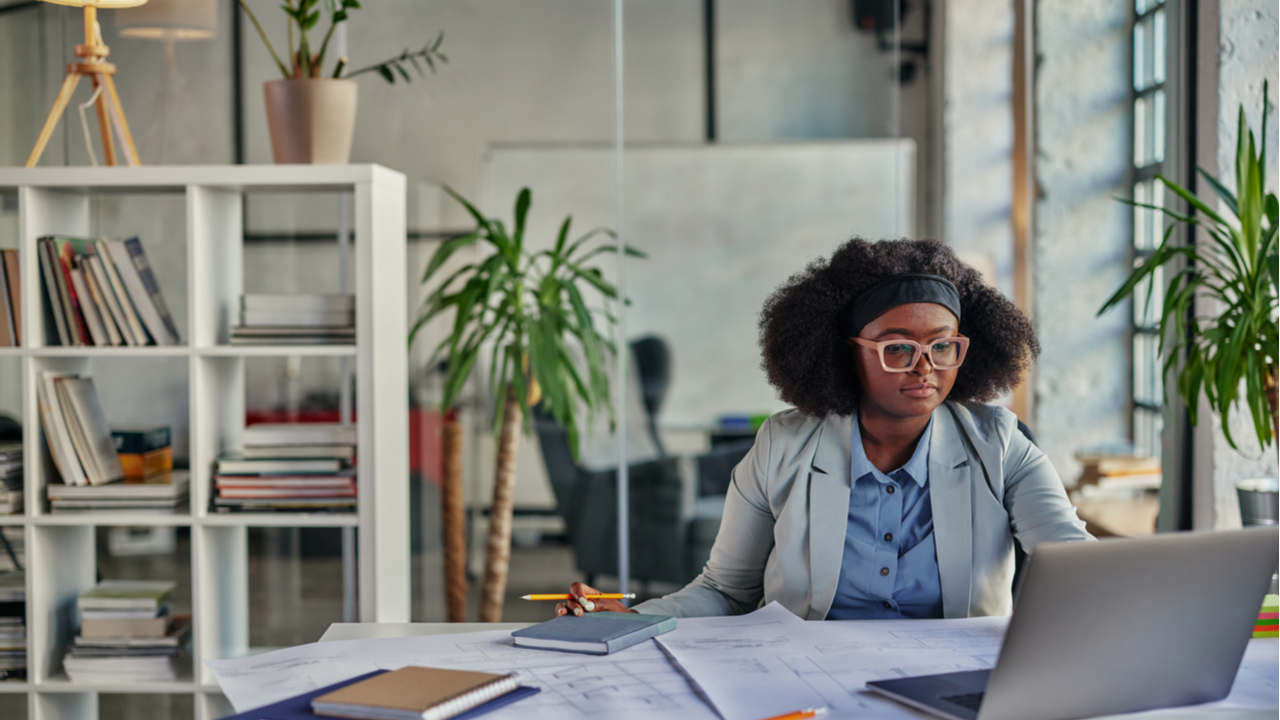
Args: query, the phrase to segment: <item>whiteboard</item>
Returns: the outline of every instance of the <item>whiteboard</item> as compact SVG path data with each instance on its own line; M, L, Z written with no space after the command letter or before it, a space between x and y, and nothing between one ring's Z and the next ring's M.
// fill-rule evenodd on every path
M627 337L655 334L668 340L672 356L672 380L659 417L666 427L707 427L724 413L768 413L785 407L761 371L756 322L766 297L790 276L855 234L870 239L914 236L915 148L910 138L782 144L639 146L625 150L623 162L625 242L648 253L648 259L628 259L624 281L630 304L625 319ZM483 155L480 204L486 215L510 222L515 198L521 187L531 187L533 200L525 244L532 250L551 246L563 217L573 214L575 232L595 226L618 227L615 198L615 153L611 146L494 146ZM615 280L618 272L612 256L605 256L602 269Z

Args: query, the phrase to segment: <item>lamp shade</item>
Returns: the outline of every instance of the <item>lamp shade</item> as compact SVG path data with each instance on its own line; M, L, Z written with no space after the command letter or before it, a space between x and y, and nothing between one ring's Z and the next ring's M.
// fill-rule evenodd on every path
M115 13L116 32L122 37L166 40L200 40L214 38L217 24L217 0L149 0L145 5Z
M42 0L45 2L55 4L79 7L85 7L87 6L106 9L136 7L144 4L148 0Z

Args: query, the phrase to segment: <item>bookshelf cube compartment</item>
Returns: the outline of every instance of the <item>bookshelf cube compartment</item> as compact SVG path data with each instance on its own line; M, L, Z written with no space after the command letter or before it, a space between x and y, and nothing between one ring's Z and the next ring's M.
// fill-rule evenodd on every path
M18 193L25 210L19 230L23 252L23 276L36 280L28 297L31 307L24 307L30 347L70 347L76 343L62 341L56 322L44 310L46 287L58 268L45 268L37 239L48 236L99 240L104 238L125 239L136 237L145 257L135 258L133 264L139 273L149 269L159 289L158 318L166 311L177 331L179 346L188 342L189 333L187 277L188 273L188 245L186 237L185 198L180 188L146 192L95 192L83 189L23 187ZM130 286L131 279L119 257L112 255L118 276L132 301L139 324L153 334L146 309L153 304L136 297L142 289ZM84 321L81 333L92 332L93 323L88 316L96 312L111 315L110 303L105 299L77 298L71 301ZM81 325L62 311L63 327L74 336L67 323ZM132 347L122 338L119 348ZM86 338L84 345L95 347L93 340Z
M170 603L170 615L192 615L193 625L196 612L191 569L191 543L185 530L172 550L160 554L112 556L107 536L116 527L85 525L68 526L52 525L33 527L31 562L34 567L56 558L60 569L55 575L43 574L30 581L28 597L29 679L41 689L72 693L107 691L129 687L131 692L173 692L192 683L194 649L190 642L178 662L178 678L172 681L144 681L115 683L72 682L61 663L81 627L81 617L77 607L77 598L96 584L98 580L167 580L176 584Z
M20 692L6 692L0 687L0 716L8 720L26 720L28 716L28 700L25 689Z
M190 428L190 362L188 358L149 355L134 357L108 356L91 352L83 355L37 355L30 358L32 384L28 389L33 407L39 408L39 385L43 372L74 374L91 379L108 426L112 429L168 426L175 467L184 468L191 457ZM39 516L49 516L51 512L46 495L47 484L63 482L63 478L51 462L46 449L49 443L45 418L36 410L31 417L41 417L40 422L31 424L38 427L36 450L27 456L36 459L27 464L29 512ZM143 513L121 510L117 522L145 524L151 522L170 524L190 516L189 503L184 503L170 514ZM87 522L100 522L100 515L110 510L91 510L83 513ZM59 518L74 518L75 515L58 514Z

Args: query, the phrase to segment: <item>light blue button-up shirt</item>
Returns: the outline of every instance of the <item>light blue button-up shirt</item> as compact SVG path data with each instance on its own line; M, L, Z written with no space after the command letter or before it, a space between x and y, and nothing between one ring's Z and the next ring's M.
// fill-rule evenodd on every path
M881 472L867 459L855 415L852 433L851 484L847 526L840 579L827 619L872 619L941 618L943 611L928 481L928 457L933 421L926 427L911 458L901 468L887 474Z

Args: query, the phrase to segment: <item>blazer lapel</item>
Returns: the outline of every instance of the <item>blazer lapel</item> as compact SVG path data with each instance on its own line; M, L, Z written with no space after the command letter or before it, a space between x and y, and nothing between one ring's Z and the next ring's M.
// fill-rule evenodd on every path
M833 601L839 580L847 527L850 487L851 437L852 433L851 416L835 416L827 418L824 422L810 470L808 487L809 537L809 554L811 581L811 601L808 620L821 620L825 617Z
M944 618L961 618L969 616L973 560L972 527L972 477L976 464L970 463L960 428L950 410L941 408L932 415L935 423L929 450L929 484L934 523L935 543L943 602Z

